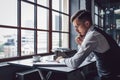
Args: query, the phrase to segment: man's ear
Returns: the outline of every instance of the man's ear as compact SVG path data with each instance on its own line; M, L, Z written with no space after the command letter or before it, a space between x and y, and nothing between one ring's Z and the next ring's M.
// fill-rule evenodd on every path
M90 22L89 21L85 21L85 25L88 26L90 25Z

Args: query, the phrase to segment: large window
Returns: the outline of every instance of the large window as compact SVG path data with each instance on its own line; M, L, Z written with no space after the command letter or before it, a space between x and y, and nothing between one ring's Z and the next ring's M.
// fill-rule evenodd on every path
M0 1L0 11L1 9L0 16L0 58L1 60L4 59L6 60L10 58L10 59L14 59L17 57L31 56L37 54L41 54L50 53L51 49L58 47L70 48L69 47L69 0L4 0Z

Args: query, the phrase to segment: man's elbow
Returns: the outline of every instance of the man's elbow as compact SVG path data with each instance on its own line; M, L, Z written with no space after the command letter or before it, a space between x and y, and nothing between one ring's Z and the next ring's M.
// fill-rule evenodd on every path
M72 66L72 69L76 69L80 66Z
M72 64L70 65L66 65L69 67L73 69L77 69L79 66L80 65Z

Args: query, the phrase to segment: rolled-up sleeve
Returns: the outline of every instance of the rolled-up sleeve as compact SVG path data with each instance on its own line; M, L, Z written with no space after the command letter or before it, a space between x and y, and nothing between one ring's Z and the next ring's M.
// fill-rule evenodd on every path
M67 66L71 68L77 68L79 65L80 67L80 65L91 52L96 48L97 44L97 40L95 36L93 35L87 35L83 41L83 42L80 47L78 51L73 57L69 58L65 58L64 61Z

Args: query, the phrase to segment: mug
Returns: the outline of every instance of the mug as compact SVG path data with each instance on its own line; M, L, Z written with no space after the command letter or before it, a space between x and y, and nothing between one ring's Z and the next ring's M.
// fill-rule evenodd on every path
M41 57L42 56L34 55L33 58L34 63L35 62L39 62Z

